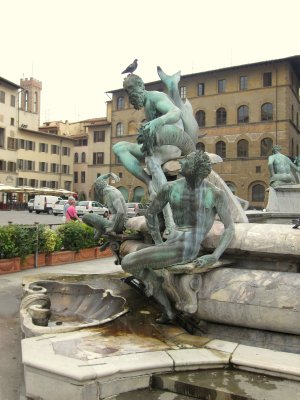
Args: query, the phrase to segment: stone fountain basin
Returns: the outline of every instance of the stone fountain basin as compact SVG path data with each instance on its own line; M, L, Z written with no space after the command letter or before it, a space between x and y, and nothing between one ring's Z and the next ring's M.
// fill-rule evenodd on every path
M26 337L30 337L50 333L61 333L101 325L113 320L124 314L128 311L127 304L125 298L115 294L112 291L105 288L97 288L85 283L68 283L49 280L32 282L27 289L27 295L23 299L20 311L21 328ZM39 293L41 298L44 294L48 295L51 303L50 310L51 314L48 322L48 326L38 326L33 323L29 310L29 306L43 304L39 299ZM38 295L36 300L34 300L35 293Z

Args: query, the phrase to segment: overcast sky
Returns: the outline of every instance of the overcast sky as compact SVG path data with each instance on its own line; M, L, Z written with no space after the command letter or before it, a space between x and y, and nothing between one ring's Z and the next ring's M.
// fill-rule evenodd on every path
M291 56L300 54L300 0L275 1L271 0L176 0L4 0L0 0L1 10L1 28L2 36L0 48L0 76L17 83L23 77L34 77L42 82L41 123L50 120L64 120L75 121L96 117L105 117L107 96L105 92L122 87L122 70L136 58L140 61L136 72L147 82L157 80L156 66L160 65L169 74L180 70L185 74Z

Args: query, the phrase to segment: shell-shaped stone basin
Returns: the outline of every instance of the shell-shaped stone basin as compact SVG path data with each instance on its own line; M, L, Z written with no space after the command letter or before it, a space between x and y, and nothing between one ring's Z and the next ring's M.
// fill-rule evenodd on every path
M82 283L68 283L49 280L50 281L39 281L31 283L28 288L25 296L22 301L20 310L21 328L26 337L36 336L48 333L59 333L73 331L80 329L101 325L115 319L124 314L128 311L127 304L125 298L114 294L112 290L105 288L95 288L88 284ZM50 303L50 317L48 321L48 326L42 326L36 325L33 321L31 310L37 305L48 308Z

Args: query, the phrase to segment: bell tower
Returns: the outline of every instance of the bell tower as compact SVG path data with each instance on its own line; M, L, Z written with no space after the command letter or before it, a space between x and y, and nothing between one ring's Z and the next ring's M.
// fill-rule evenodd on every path
M40 104L41 98L42 82L35 79L31 77L31 78L20 79L20 86L24 89L21 93L20 100L20 109L24 111L40 115Z

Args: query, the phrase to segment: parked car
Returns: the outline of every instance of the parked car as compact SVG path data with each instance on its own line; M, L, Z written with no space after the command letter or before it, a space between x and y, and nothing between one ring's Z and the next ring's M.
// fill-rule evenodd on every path
M54 205L58 200L62 200L61 197L49 195L36 195L34 199L34 205L33 210L37 212L35 213L38 214L41 212L44 212L50 214L52 214Z
M28 201L27 208L29 212L29 213L33 213L32 212L34 208L34 199L31 199Z
M58 200L54 205L53 209L53 213L55 216L59 214L64 214L64 208L65 204L69 201L67 200Z
M127 217L129 218L138 216L145 215L146 211L149 206L149 204L148 203L144 204L140 203L127 203Z
M109 212L108 208L96 201L79 201L75 208L77 212L78 216L81 216L88 213L94 213L105 216L106 217L108 216Z

